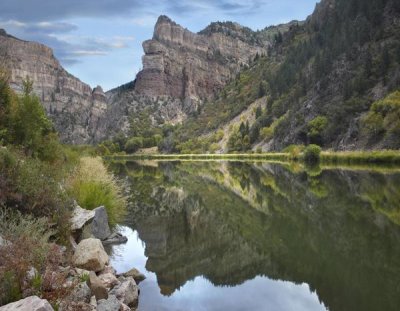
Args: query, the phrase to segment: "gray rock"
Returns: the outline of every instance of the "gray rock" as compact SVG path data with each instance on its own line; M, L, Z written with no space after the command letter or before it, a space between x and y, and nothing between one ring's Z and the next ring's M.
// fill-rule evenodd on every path
M106 266L102 271L100 271L98 275L100 275L110 273L114 275L116 275L116 270L111 266L110 265Z
M35 296L31 296L24 299L8 304L4 306L0 307L0 311L54 311L52 307L47 300L43 299L38 298L40 297Z
M95 216L95 212L93 209L92 211L84 209L77 205L76 206L73 212L70 220L71 226L71 231L75 231L82 230L84 226L91 222L94 218Z
M122 235L122 234L115 232L108 237L104 240L102 241L104 245L115 244L119 244L126 243L128 239L127 238L127 237Z
M94 308L95 308L96 311L97 307L97 300L95 296L93 295L90 299L90 305Z
M138 269L134 268L133 268L132 269L122 274L122 276L127 277L133 277L133 278L137 284L138 284L146 278L144 274L142 274Z
M120 311L131 311L131 308L129 307L125 304L121 303Z
M94 210L95 215L91 225L92 229L91 231L94 237L100 239L100 240L104 240L111 235L111 233L108 222L108 217L107 212L104 206L100 206Z
M120 283L117 278L116 278L114 274L110 273L103 273L105 274L100 274L98 277L102 282L105 286L107 288L112 288Z
M112 295L111 294L107 300L105 300L103 299L98 301L97 307L97 311L119 311L121 307L121 303L117 298L116 296Z
M106 299L108 298L108 292L104 284L103 283L92 270L89 275L88 285L91 291L91 294L95 296L97 300Z
M81 241L78 245L76 249L74 254L73 259L74 266L83 269L91 271L96 271L96 272L100 271L104 269L106 264L109 262L109 258L105 251L103 246L100 240L91 238L87 239Z
M120 277L121 284L120 284L115 287L110 291L110 295L114 295L123 303L129 306L130 307L137 307L138 303L138 301L139 291L135 281L132 277L124 278L125 277Z
M72 292L69 297L71 301L80 302L90 303L91 294L91 290L87 284L85 283L87 282L82 282L76 286Z

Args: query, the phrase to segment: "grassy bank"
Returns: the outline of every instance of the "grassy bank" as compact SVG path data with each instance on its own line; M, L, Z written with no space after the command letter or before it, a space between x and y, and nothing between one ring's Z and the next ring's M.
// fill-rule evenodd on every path
M383 150L381 151L362 151L336 152L326 151L321 153L320 158L322 164L393 164L400 165L400 151L395 151Z
M124 155L110 156L106 158L116 160L263 160L280 161L285 162L289 161L289 153L258 153L256 154L140 154Z
M295 157L290 153L257 153L255 154L142 154L122 155L108 156L107 159L128 161L131 160L236 160L241 161L245 160L254 161L276 161L285 162L298 161L302 162L304 161L301 154ZM360 164L366 165L370 164L381 165L400 165L400 151L365 151L343 152L323 151L320 155L320 163L326 165L330 164L335 165L339 164L344 165L351 165Z

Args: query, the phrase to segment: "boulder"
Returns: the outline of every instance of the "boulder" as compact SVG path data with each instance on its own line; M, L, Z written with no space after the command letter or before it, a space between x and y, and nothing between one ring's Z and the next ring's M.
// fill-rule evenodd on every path
M116 296L112 295L110 295L108 299L104 300L106 299L99 300L97 304L97 311L119 311L121 307L121 303L117 298Z
M77 205L76 206L73 212L70 220L71 226L71 231L77 231L82 230L84 226L91 222L95 216L95 211L93 210L88 210L84 209Z
M138 284L146 278L145 275L141 273L138 269L134 268L132 268L132 269L122 274L122 276L127 277L132 277L135 281Z
M54 311L52 307L47 300L43 299L38 298L40 297L35 296L31 296L24 299L8 304L4 306L0 307L0 311Z
M81 282L74 288L72 292L69 296L69 300L77 302L83 302L88 303L90 302L91 294L91 290L87 284L86 282Z
M115 295L122 303L127 305L130 307L137 307L138 303L138 301L139 291L135 281L132 277L125 278L120 276L119 280L121 283L113 288L110 292L110 295Z
M108 292L104 284L103 283L92 270L89 275L89 278L87 282L90 289L91 290L91 294L95 296L97 300L106 299L108 298Z
M93 220L91 224L92 229L91 231L94 237L100 239L100 240L104 240L111 235L111 233L108 222L108 217L107 212L104 206L100 206L94 210L95 215Z
M76 267L87 270L92 271L96 271L96 272L100 271L104 269L106 264L109 262L109 258L100 240L91 238L80 241L75 251L73 258L73 262Z
M110 273L114 275L116 275L116 270L111 266L109 265L107 266L100 272L97 274L100 275Z
M102 282L105 286L105 287L109 289L112 288L120 283L117 278L116 278L114 274L110 273L103 273L105 274L100 274L98 277Z
M131 311L131 308L126 305L127 304L121 303L120 310L121 311Z
M97 307L97 301L95 296L93 295L90 299L90 304L96 311Z

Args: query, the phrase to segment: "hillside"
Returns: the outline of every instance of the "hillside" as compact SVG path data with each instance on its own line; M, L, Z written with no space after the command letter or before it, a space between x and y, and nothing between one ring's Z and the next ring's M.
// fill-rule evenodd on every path
M303 23L292 24L288 32L280 36L275 36L275 42L268 50L267 55L258 58L245 69L213 99L208 101L198 114L190 118L168 138L169 144L165 151L180 151L184 142L185 146L191 146L193 152L207 152L212 144L223 145L218 141L208 142L208 137L229 122L259 98L265 98L264 108L254 111L255 121L246 123L246 119L232 128L230 144L224 151L243 151L259 148L265 150L280 150L292 144L302 144L315 143L324 147L338 150L400 148L400 129L399 116L400 96L394 92L400 88L400 25L399 21L400 5L398 1L390 0L381 0L365 1L323 0L316 8L314 13Z

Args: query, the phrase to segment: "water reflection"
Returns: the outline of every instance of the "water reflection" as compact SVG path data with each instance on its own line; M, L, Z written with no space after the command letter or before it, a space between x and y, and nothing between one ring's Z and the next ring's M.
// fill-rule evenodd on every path
M325 306L331 310L396 310L400 301L400 242L400 191L400 175L371 173L361 171L323 170L303 171L278 165L216 162L148 163L129 163L118 168L121 174L127 176L131 186L131 206L125 224L133 229L128 245L115 250L121 256L113 259L119 270L126 270L134 266L150 272L150 277L141 286L140 310L324 310Z

